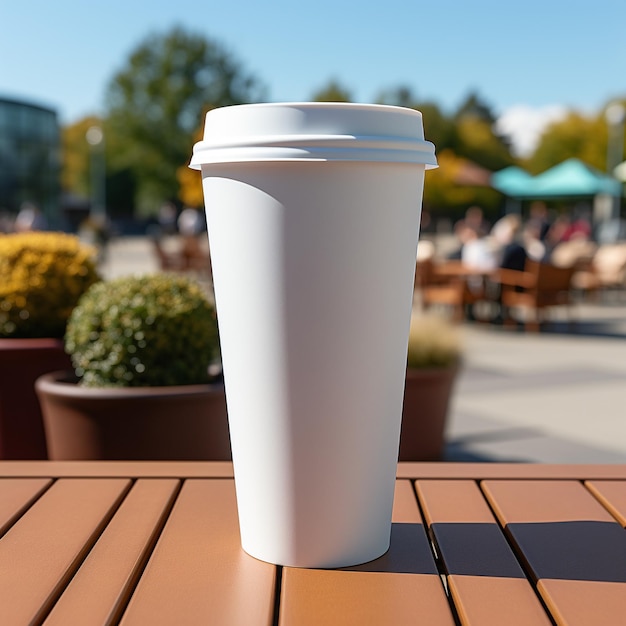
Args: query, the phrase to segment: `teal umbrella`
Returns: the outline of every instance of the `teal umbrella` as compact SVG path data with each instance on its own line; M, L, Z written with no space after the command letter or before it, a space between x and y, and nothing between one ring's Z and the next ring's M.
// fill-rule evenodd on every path
M491 184L495 189L508 196L515 197L525 196L533 183L533 177L527 172L521 168L516 166L511 166L492 174L491 179Z
M606 175L577 159L569 159L535 177L533 183L533 193L542 197L570 197L593 196L599 194L620 195L621 189L621 183L612 177Z
M534 177L518 167L510 167L492 174L491 183L493 187L508 196L521 199L540 199L594 196L598 194L621 195L621 183L613 177L606 175L577 159L571 158L553 167Z

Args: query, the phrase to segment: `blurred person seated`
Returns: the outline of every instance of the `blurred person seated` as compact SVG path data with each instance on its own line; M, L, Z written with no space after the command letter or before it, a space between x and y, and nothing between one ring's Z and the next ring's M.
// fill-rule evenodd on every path
M471 227L466 226L463 233L464 244L461 251L461 260L463 265L474 270L481 272L488 272L498 267L498 251L496 243L493 238L482 235Z
M204 224L201 211L197 209L189 207L185 207L181 212L178 218L177 224L179 232L183 237L194 237L202 233L204 229Z
M498 220L491 231L491 235L497 248L499 260L498 267L504 269L511 269L523 271L528 255L525 245L521 242L522 223L521 218L515 214L509 214Z
M458 249L448 256L449 259L462 259L462 251L465 244L468 240L475 240L475 235L480 238L487 235L489 231L490 225L484 218L483 210L477 206L472 206L467 209L463 218L454 224L453 231L459 243Z
M535 233L537 239L542 242L545 241L547 235L550 228L551 224L546 203L542 201L535 201L531 203L529 210L529 218L526 226Z
M562 237L562 241L582 240L587 241L591 238L592 230L590 220L585 213L581 213L573 220L565 230Z
M471 206L466 210L465 217L455 224L455 232L457 228L468 227L472 228L479 236L485 236L489 233L490 225L484 218L483 210L478 206Z
M535 259L544 262L549 263L551 260L552 253L557 246L565 240L566 242L565 235L569 228L571 223L569 216L561 215L554 220L549 229L543 242L544 248L542 257Z
M47 226L47 221L45 217L38 207L31 203L25 201L21 206L14 223L14 228L16 232L25 232L41 230L45 230Z

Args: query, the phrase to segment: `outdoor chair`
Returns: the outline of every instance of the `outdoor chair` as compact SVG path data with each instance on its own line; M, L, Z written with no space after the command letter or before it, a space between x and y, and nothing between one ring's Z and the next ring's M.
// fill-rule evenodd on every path
M208 250L208 246L203 246L201 241L196 236L189 236L181 239L176 247L167 246L157 238L153 238L153 248L159 263L159 267L163 271L188 272L193 272L204 278L210 278L212 274L210 255Z
M501 269L494 273L492 279L501 286L501 301L503 321L505 325L512 324L516 321L510 314L515 310L525 310L525 330L538 331L541 323L545 320L548 310L557 307L567 307L569 320L571 322L569 307L571 306L571 285L575 267L561 267L528 259L525 265L524 271Z
M184 262L180 255L173 251L167 250L163 243L157 236L152 238L153 249L159 264L160 271L182 271L184 268Z
M457 276L446 276L438 275L435 269L435 261L431 258L418 259L417 265L415 286L421 302L422 308L426 310L433 308L443 308L451 311L451 318L456 321L461 321L464 317L464 298L466 286L464 280Z

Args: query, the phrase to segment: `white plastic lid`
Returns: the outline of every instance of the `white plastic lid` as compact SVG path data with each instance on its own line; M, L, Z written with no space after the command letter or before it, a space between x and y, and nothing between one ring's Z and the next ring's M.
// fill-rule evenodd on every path
M396 106L342 103L262 103L218 108L206 113L204 138L194 146L190 167L199 170L202 164L259 161L290 161L294 160L396 162L423 164L428 170L437 166L434 145L424 139L422 114L415 110Z

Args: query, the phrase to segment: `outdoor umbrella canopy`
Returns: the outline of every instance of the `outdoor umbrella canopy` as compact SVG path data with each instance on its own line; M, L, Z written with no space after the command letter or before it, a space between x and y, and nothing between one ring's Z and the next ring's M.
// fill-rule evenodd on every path
M616 195L620 193L621 187L620 183L611 177L601 173L577 159L569 159L535 177L534 182L535 192L547 197L564 196L591 196L603 193L604 194Z
M520 196L525 196L533 181L533 177L527 172L521 168L516 166L510 166L491 175L491 185L497 190L506 195L515 197Z
M492 186L508 196L519 198L557 198L594 196L598 194L621 195L621 183L617 180L600 172L577 159L569 159L557 165L534 177L521 170L527 177L515 173L507 175L507 171L514 168L507 168L498 172L492 176Z

